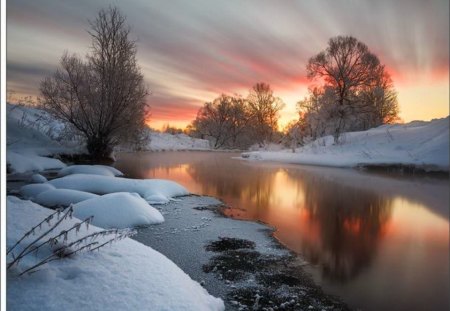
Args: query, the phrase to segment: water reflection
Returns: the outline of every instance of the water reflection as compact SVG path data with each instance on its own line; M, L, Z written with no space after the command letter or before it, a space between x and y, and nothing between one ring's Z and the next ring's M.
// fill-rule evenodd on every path
M230 216L242 219L257 219L273 225L277 228L276 236L290 248L306 257L312 264L320 264L325 277L339 281L345 281L355 276L370 263L376 251L378 242L384 235L384 229L390 218L391 211L390 200L370 191L360 190L337 184L324 177L299 170L246 165L240 170L233 169L235 162L217 161L196 165L190 165L187 171L195 182L208 186L201 192L221 197L233 206L225 212Z
M168 178L181 183L192 192L219 197L231 207L225 211L228 215L237 218L263 221L277 228L276 237L287 246L300 254L317 267L314 271L317 280L328 290L340 296L353 305L368 310L392 309L401 310L420 310L426 300L426 309L448 309L449 272L448 237L448 180L391 178L365 174L349 170L318 168L240 161L231 159L232 154L191 152L169 153L122 154L115 165L127 174L139 178ZM380 288L389 287L389 294L380 294Z

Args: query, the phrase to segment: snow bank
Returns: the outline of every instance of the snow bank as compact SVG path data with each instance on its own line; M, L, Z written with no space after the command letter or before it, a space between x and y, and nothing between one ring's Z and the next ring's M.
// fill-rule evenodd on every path
M53 189L48 190L42 192L35 196L30 198L33 202L49 207L62 206L66 207L72 204L78 203L87 200L98 197L98 195L86 192L76 190L64 189L55 189L52 185Z
M19 153L8 150L7 153L7 162L9 170L14 173L22 173L30 171L41 171L49 169L60 169L65 167L66 165L57 159L50 158L29 154L24 155Z
M9 150L12 150L20 154L29 154L45 156L53 154L64 153L69 153L73 152L59 143L64 127L62 123L52 118L49 114L42 110L35 108L20 105L6 104L7 145Z
M97 175L75 174L59 178L49 181L50 184L59 189L70 189L94 193L97 194L106 194L120 192L133 192L137 193L149 203L152 204L163 204L169 202L171 198L184 195L188 195L189 193L186 189L177 183L169 180L149 179L140 180Z
M243 153L241 157L256 160L272 161L299 164L320 165L342 167L350 167L370 165L412 165L430 171L440 170L449 171L449 117L443 119L439 119L428 122L412 122L407 124L387 125L365 131L344 133L341 137L341 144L333 145L333 136L326 136L297 149L295 154L288 150L276 152L253 152Z
M65 176L73 174L86 174L92 175L115 176L123 176L123 173L113 167L101 165L73 165L64 168L58 172L58 176L62 177Z
M207 311L224 310L223 301L208 294L206 290L194 281L171 261L158 252L131 239L126 239L103 248L98 252L81 253L70 259L54 261L42 266L38 272L18 278L18 268L8 271L6 296L8 309L15 310L159 310L185 311L190 310ZM11 247L27 230L53 212L31 202L12 197L7 197L7 248ZM40 252L35 256L28 256L20 263L21 269L28 267L43 259L44 252ZM65 221L59 230L66 229L79 220L75 219ZM78 236L86 234L85 226L82 226ZM89 232L100 230L91 225Z
M124 193L118 193L108 194L81 202L74 205L74 215L80 219L84 219L94 215L93 224L103 228L123 228L162 223L164 219L161 213L151 206L136 193Z
M171 135L173 134L163 133L151 132L150 137L150 143L148 144L147 149L157 151L180 150L210 150L210 145L208 140L195 138L190 137L184 134L179 134Z
M20 191L20 195L25 198L29 199L37 197L40 193L46 192L50 190L54 190L55 188L54 186L48 183L43 183L39 184L32 184L26 185L21 187Z

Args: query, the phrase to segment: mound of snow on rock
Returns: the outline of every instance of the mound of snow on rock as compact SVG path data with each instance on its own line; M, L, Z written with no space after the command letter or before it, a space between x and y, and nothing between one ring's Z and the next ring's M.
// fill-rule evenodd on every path
M34 202L47 207L54 207L59 206L66 207L72 204L78 203L87 200L98 197L98 195L86 192L76 190L64 189L52 189L40 193L34 197L29 198Z
M103 165L74 165L63 168L59 171L57 175L61 177L73 174L86 174L92 175L115 176L123 176L122 172L112 167Z
M48 181L47 178L39 174L33 174L30 178L30 183L44 183Z
M94 216L92 224L104 228L124 228L162 223L165 220L160 212L151 206L136 193L123 193L116 193L108 194L81 202L74 205L74 215L80 219L84 219L91 216Z
M41 193L46 192L50 190L54 190L55 188L54 186L48 183L43 183L39 184L29 184L21 187L20 191L20 195L23 197L27 199L31 199L36 197Z
M163 204L169 202L171 198L184 195L188 195L189 193L184 187L173 181L156 179L134 179L120 178L107 176L80 174L75 174L59 178L49 181L50 184L59 189L70 189L88 192L98 194L106 194L120 192L133 192L137 193L149 203L152 204Z
M8 271L6 296L9 310L150 310L160 311L164 310L183 311L191 310L206 311L224 310L223 301L208 294L206 290L194 281L170 260L151 248L128 238L96 251L77 254L73 258L54 261L40 267L39 271L30 275L19 277L18 273L44 259L45 252L39 252L35 255L28 256L19 264L20 268L15 268ZM13 197L7 197L7 249L17 241L33 226L53 212L36 204ZM90 226L89 231L83 225L77 236L69 237L69 242L76 238L98 230L95 226ZM66 220L58 229L66 229L80 221L75 218ZM37 237L32 236L19 245L18 251L22 250L26 242ZM13 260L10 255L6 261ZM45 224L41 230L47 230ZM38 228L36 234L41 232Z
M297 149L295 154L288 150L277 152L253 152L243 153L241 157L257 160L273 161L290 163L344 167L351 167L369 165L388 165L392 164L411 165L431 171L438 170L449 171L449 117L428 122L412 122L407 124L385 125L366 131L343 133L339 144L335 145L332 136L326 136Z

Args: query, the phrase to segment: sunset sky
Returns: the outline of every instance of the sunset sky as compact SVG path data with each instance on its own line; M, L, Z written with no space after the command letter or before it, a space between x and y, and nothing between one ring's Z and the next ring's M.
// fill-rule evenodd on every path
M74 1L68 0L7 0L7 88L18 96L38 95L39 82L55 70L64 51L74 52L84 56L89 51L90 39L87 20L95 18L97 11L111 4L119 7L132 27L132 34L138 41L138 61L152 95L147 98L152 108L151 127L160 128L165 124L183 127L195 118L198 109L205 101L211 101L221 93L246 95L255 82L268 82L287 105L282 112L281 125L297 117L294 104L306 95L308 83L305 70L307 59L326 48L329 37L340 35L351 35L368 45L387 67L393 78L398 94L402 119L406 121L444 117L449 114L449 0L343 1L300 0L296 1L235 0L219 1L203 0L179 1L129 0L125 1L87 0Z

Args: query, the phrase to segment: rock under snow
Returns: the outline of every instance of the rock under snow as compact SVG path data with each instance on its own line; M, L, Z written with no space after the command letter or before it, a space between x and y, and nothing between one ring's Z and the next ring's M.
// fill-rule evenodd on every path
M76 190L64 189L52 189L40 193L36 196L31 198L32 201L39 204L44 206L49 207L61 206L66 207L72 204L78 203L86 200L98 197L98 195L87 192L80 191Z
M123 173L113 167L101 165L74 165L63 168L59 171L57 175L61 177L73 174L86 174L92 175L115 176L123 176Z
M59 189L71 189L99 194L106 194L120 192L133 192L137 193L149 203L152 204L163 204L169 202L171 198L184 195L188 195L189 193L184 187L173 181L156 179L134 179L120 178L107 176L80 174L75 174L59 178L49 181L50 184Z
M41 184L31 184L21 187L20 191L20 195L25 198L29 199L37 197L40 193L55 189L56 188L52 185L48 183L43 183Z
M33 174L30 179L30 182L33 183L44 183L48 181L47 178L39 174Z
M84 201L74 205L74 215L79 218L84 219L94 215L92 223L98 227L107 228L124 228L162 223L164 219L161 213L156 209L150 205L136 193L129 193L124 192L120 193L114 193L105 195Z

